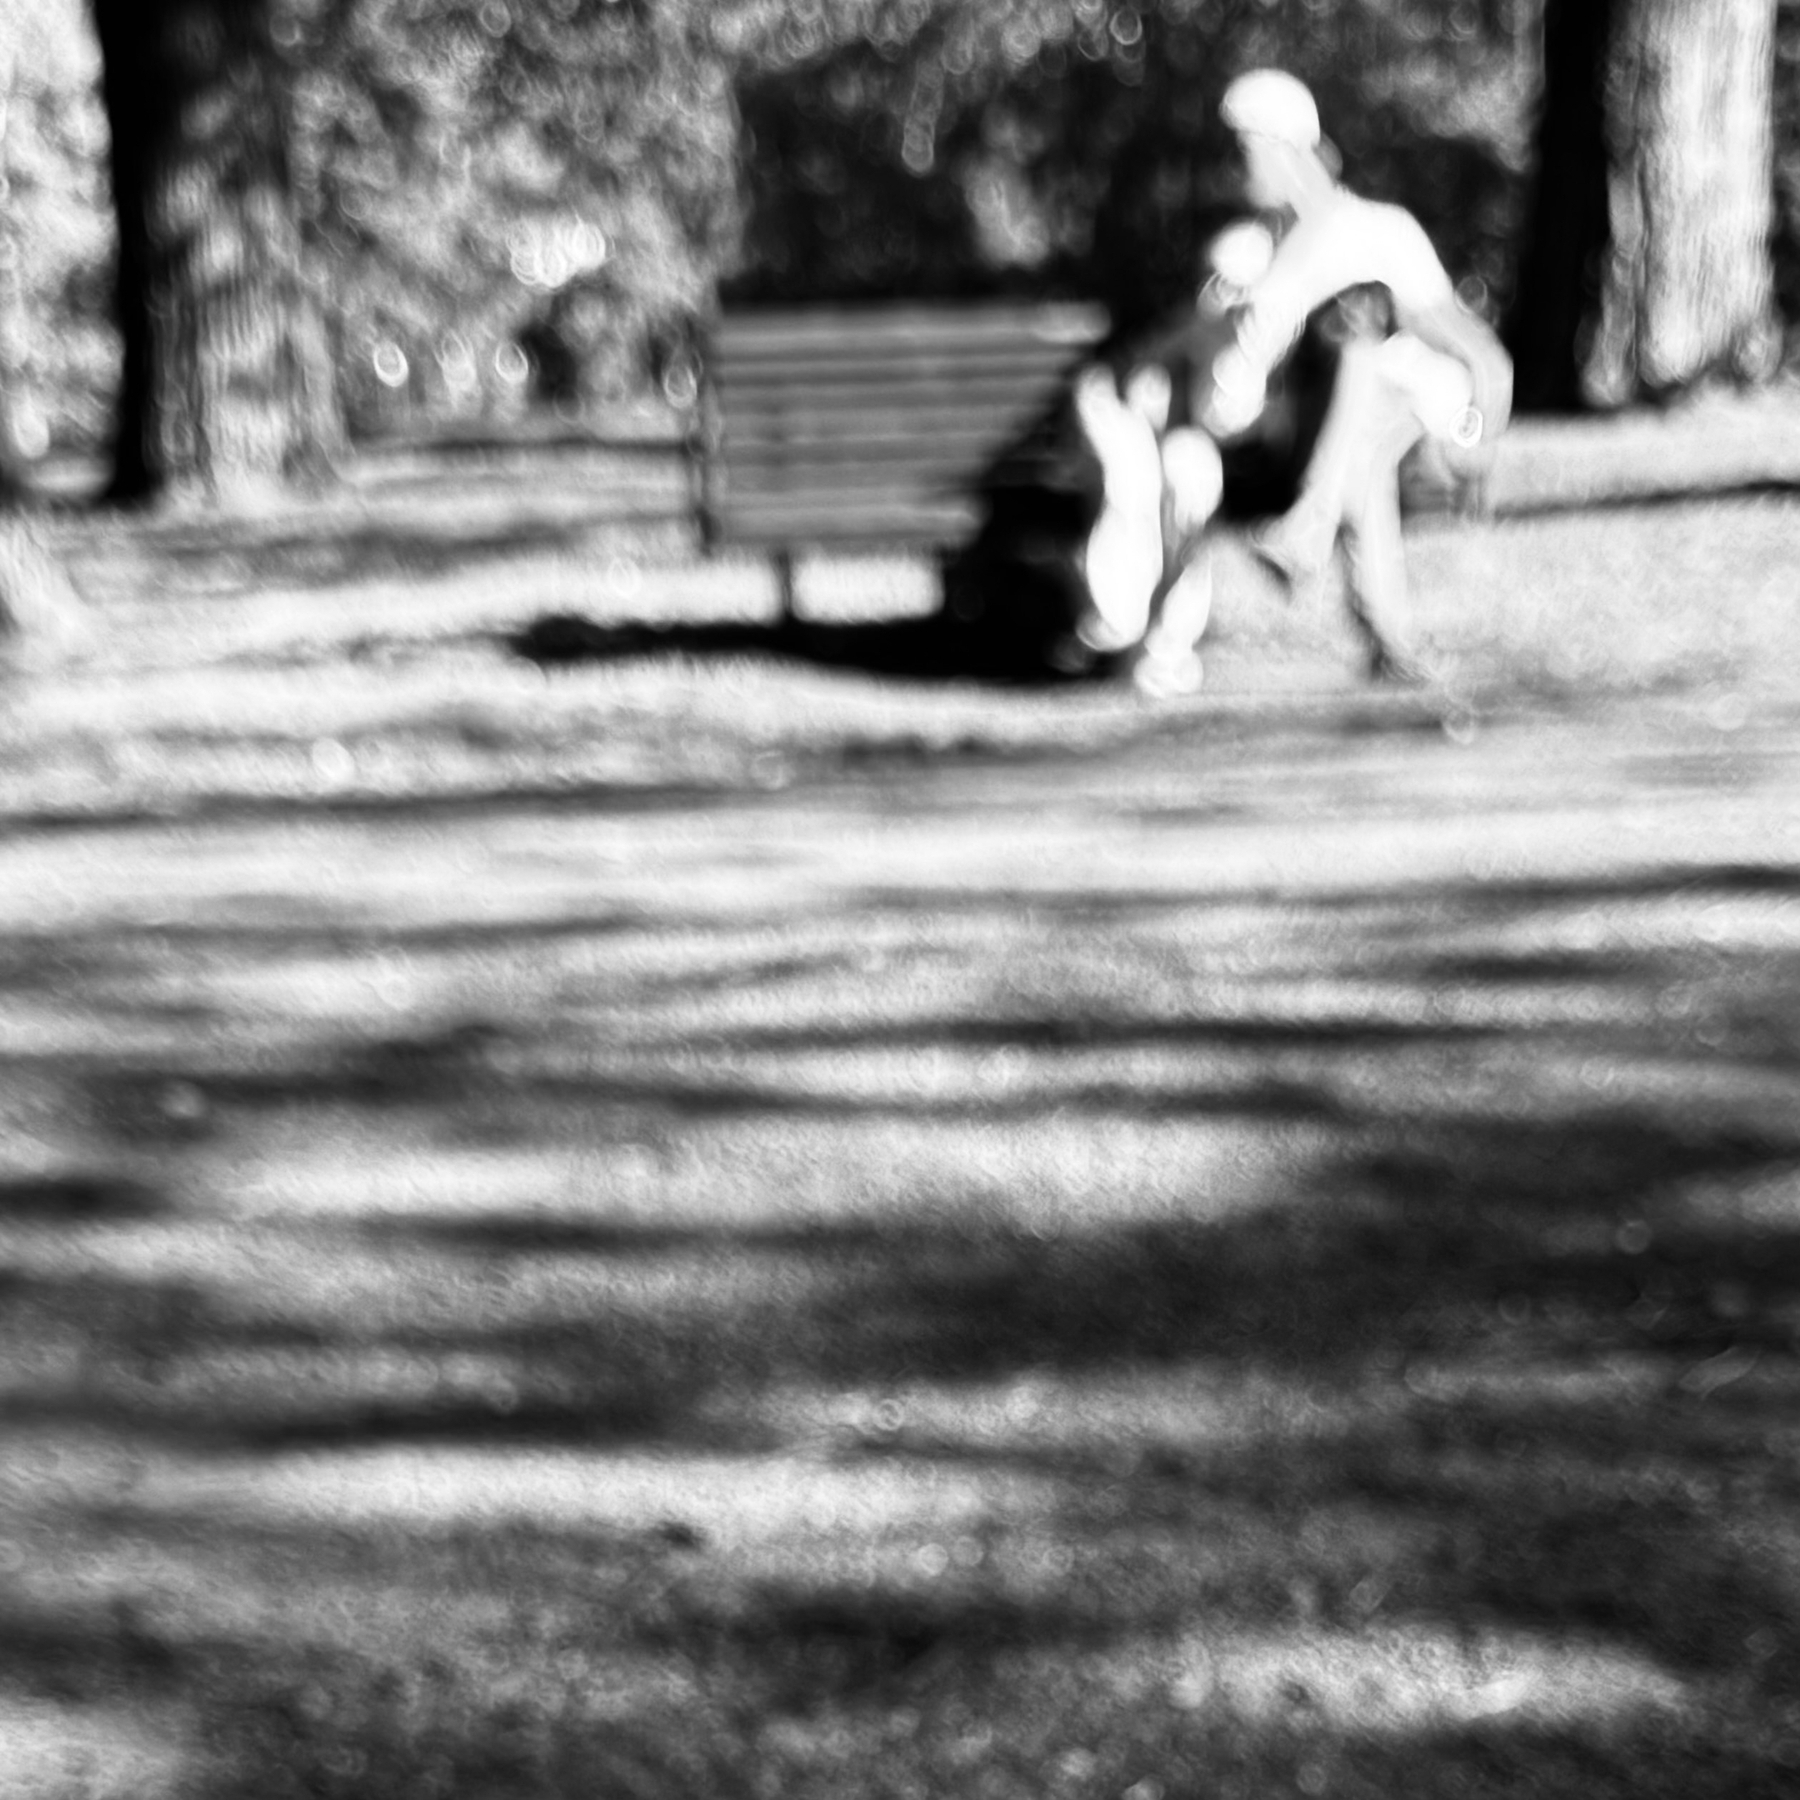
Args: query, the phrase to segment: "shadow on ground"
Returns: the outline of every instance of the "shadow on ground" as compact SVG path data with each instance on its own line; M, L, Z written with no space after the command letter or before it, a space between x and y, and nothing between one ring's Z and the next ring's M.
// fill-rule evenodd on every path
M198 1708L215 1758L193 1796L958 1793L1777 1796L1799 1769L1800 1593L1792 1535L1800 1273L1800 1121L1744 1099L1795 1070L1793 957L1763 944L1696 962L1664 935L1559 951L1506 935L1522 922L1611 900L1782 899L1792 869L1718 866L1284 900L1296 955L1383 995L1482 984L1495 1006L1475 1022L1364 1007L1310 1025L1276 1009L1161 1014L1122 976L1105 999L1002 1009L984 987L923 1013L896 984L881 1010L726 1019L667 1064L652 1019L613 1072L558 1063L567 1021L554 1008L436 1028L350 1026L238 1069L100 1055L27 1060L85 1126L86 1163L0 1187L6 1343L32 1349L0 1399L0 1425L21 1441L120 1445L139 1466L194 1475L199 1499L135 1475L38 1523L91 1568L72 1588L15 1559L0 1580L0 1682L59 1704ZM643 1141L718 1157L722 1195L780 1183L795 1133L837 1158L850 1205L729 1217L685 1207L665 1170L661 1216L611 1207L602 1173L574 1211L483 1196L237 1217L188 1183L279 1131L282 1143L415 1141L443 1157ZM1279 1191L1223 1206L1219 1166L1162 1161L1157 1204L1048 1208L1057 1133L1192 1130L1217 1124L1285 1149ZM898 1127L986 1133L915 1213L867 1204ZM707 1488L762 1470L765 1507L811 1491L912 1495L921 1523L821 1504L790 1540ZM722 991L769 993L818 964L752 933L727 959ZM428 1505L443 1457L517 1470L522 1500ZM1168 897L1068 895L1095 944L1127 944ZM930 1093L809 1080L899 1054L957 1074ZM71 965L99 995L169 947L120 937ZM646 1504L599 1516L621 1469L672 1472ZM1508 1013L1506 997L1574 988L1608 1006ZM252 953L225 928L182 952L200 970ZM257 1498L341 1466L340 1501ZM575 1467L580 1504L538 1512L533 1485ZM1022 1071L1003 1092L983 1084L996 1052ZM1677 983L1704 991L1679 1014L1657 1003ZM1534 1061L1564 1072L1510 1092ZM261 1594L260 1609L182 1597Z
M1026 1766L1053 1744L1103 1743L1127 1765L1270 1783L1323 1754L1350 1782L1400 1793L1505 1792L1574 1777L1599 1794L1775 1794L1786 1776L1787 1740L1719 1744L1703 1728L1484 1717L1422 1731L1360 1723L1290 1674L1276 1716L1253 1725L1144 1677L1198 1631L1226 1667L1232 1634L1485 1644L1523 1640L1592 1647L1774 1707L1800 1677L1800 1601L1782 1552L1796 1483L1768 1446L1791 1437L1800 1233L1637 1232L1671 1184L1744 1181L1800 1161L1800 1137L1696 1136L1620 1119L1523 1130L1440 1123L1345 1157L1296 1208L1234 1225L1073 1231L1061 1238L934 1232L535 1234L526 1219L382 1226L465 1263L472 1284L513 1258L680 1264L803 1262L814 1297L798 1307L777 1280L759 1301L683 1323L646 1304L602 1325L358 1326L348 1333L246 1323L178 1284L12 1284L12 1308L83 1319L94 1359L132 1391L7 1405L12 1430L54 1419L228 1455L415 1445L649 1447L659 1456L769 1452L775 1432L719 1428L719 1395L845 1383L891 1393L1098 1378L1100 1423L1066 1432L964 1430L954 1406L840 1433L835 1467L1024 1472L1050 1484L1056 1580L1026 1580L993 1531L936 1580L747 1577L680 1513L610 1537L498 1521L436 1546L353 1525L288 1526L273 1565L403 1586L422 1604L434 1560L462 1594L500 1602L509 1657L566 1678L510 1708L460 1670L163 1631L125 1605L89 1618L11 1613L5 1664L13 1679L54 1695L199 1693L263 1773L234 1776L219 1792L249 1794L279 1766L347 1795L429 1792L432 1767L518 1795L584 1792L600 1766L622 1794L726 1792L772 1762L763 1741L775 1721L841 1732L905 1713L928 1781L970 1714L997 1721ZM274 1347L340 1361L501 1359L526 1389L398 1404L184 1401L179 1370L252 1361ZM1195 1403L1249 1381L1304 1377L1305 1418L1227 1434L1104 1420L1108 1386L1198 1364ZM611 1668L669 1662L689 1685L699 1727L654 1703L599 1721L583 1684ZM1060 1693L1049 1717L1034 1695L1048 1665L1139 1668L1132 1703ZM144 1514L128 1502L92 1528L191 1557L194 1521ZM271 1544L225 1516L226 1562L267 1560Z
M534 621L509 641L514 653L543 667L624 661L649 656L676 654L702 659L766 656L912 681L941 681L961 678L1027 686L1060 686L1077 677L1057 672L1046 659L1044 631L1015 632L972 626L943 611L924 616L837 625L793 619L771 624L744 622L602 625L575 614L551 614Z
M157 557L183 580L209 579L217 592L222 587L248 592L272 587L329 589L360 581L397 576L420 580L442 579L485 566L505 567L526 556L569 555L588 550L620 529L672 533L666 509L654 507L590 517L515 517L488 525L481 522L425 527L398 520L355 524L336 517L309 528L259 526L253 521L210 522L203 528L169 526L154 541Z

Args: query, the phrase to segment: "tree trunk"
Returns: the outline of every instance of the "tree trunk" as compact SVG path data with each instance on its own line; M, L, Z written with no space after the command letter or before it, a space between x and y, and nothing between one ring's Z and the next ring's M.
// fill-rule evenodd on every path
M168 489L229 496L302 474L321 474L342 441L320 310L306 281L288 166L286 99L268 37L270 0L92 0L103 63L103 97L112 137L112 181L119 233L117 301L123 364L111 497L131 501Z
M0 505L17 495L22 486L15 430L20 402L25 335L21 245L10 199L10 137L18 86L17 59L8 36L14 27L0 5Z
M1540 173L1532 227L1524 251L1512 337L1521 405L1557 407L1668 397L1716 374L1747 382L1771 374L1779 351L1770 257L1773 199L1772 88L1777 0L1552 0L1544 19L1545 89L1538 139Z
M1772 283L1774 0L1632 0L1617 20L1610 56L1608 142L1611 245L1602 288L1599 328L1583 375L1591 398L1604 405L1679 391L1712 373L1754 381L1772 373L1779 347Z
M1516 299L1506 335L1515 361L1515 396L1521 409L1568 410L1580 405L1583 340L1597 303L1600 262L1607 240L1607 209L1604 70L1615 0L1551 0L1542 20L1543 92L1537 131L1537 173L1528 234L1522 250Z

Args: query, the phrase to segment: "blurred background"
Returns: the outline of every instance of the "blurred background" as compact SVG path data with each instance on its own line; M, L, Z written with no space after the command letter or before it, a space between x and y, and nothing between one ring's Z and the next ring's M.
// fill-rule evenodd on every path
M1182 297L1201 243L1231 204L1217 94L1239 68L1278 62L1313 84L1348 178L1420 215L1470 301L1499 322L1514 316L1541 161L1561 154L1545 95L1545 0L488 0L277 0L241 7L0 0L0 447L13 478L50 458L103 456L133 378L116 302L120 245L108 165L112 135L133 130L120 205L147 217L148 244L131 247L152 319L230 256L215 244L176 269L182 182L214 227L231 213L225 190L256 195L249 141L263 140L262 192L293 240L264 239L309 315L328 443L451 422L502 421L553 408L569 423L622 403L685 403L694 391L696 334L721 296L747 301L1028 292L1102 299L1127 327ZM1800 0L1747 9L1775 16L1773 293L1786 337L1800 314ZM1559 189L1586 192L1603 176L1597 166L1548 170ZM245 42L197 48L223 17ZM119 65L109 102L102 43Z
M1800 606L1797 602L1800 0L0 0L0 488L0 907L0 1793L38 1800L1315 1800L1791 1800L1800 1784ZM1237 71L1274 62L1312 83L1348 182L1417 212L1471 304L1505 328L1540 412L1506 434L1491 518L1416 515L1406 545L1439 687L1372 691L1334 592L1290 603L1226 531L1201 696L1147 707L1128 683L977 680L934 625L938 571L922 558L810 558L790 620L766 555L699 555L681 448L721 308L876 297L1101 300L1122 328L1185 299L1233 184L1216 103Z

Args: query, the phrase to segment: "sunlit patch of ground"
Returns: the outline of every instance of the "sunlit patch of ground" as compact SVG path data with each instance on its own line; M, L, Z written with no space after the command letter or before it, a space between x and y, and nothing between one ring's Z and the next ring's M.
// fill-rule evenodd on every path
M1530 1638L1461 1640L1450 1634L1374 1630L1359 1632L1306 1632L1185 1644L1176 1697L1196 1709L1210 1704L1250 1722L1274 1722L1304 1711L1348 1733L1377 1735L1453 1729L1485 1718L1512 1717L1540 1726L1605 1724L1637 1714L1677 1711L1687 1698L1683 1684L1645 1660L1599 1645L1554 1645Z
M1800 621L1784 586L1793 503L1766 498L1416 529L1413 567L1452 690L1369 696L1336 614L1283 608L1233 548L1207 693L1161 710L1114 689L1034 691L643 642L616 660L540 673L505 638L544 612L736 626L769 617L767 570L693 563L633 515L669 473L598 490L592 468L553 490L354 495L296 519L105 527L75 557L107 632L94 656L7 710L0 810L0 1793L407 1797L1447 1795L1779 1796L1800 1780L1800 1116L1792 1105L1800 1013ZM919 569L883 563L807 570L803 604L846 622L917 615Z
M177 1735L143 1709L114 1709L101 1706L66 1707L37 1697L0 1696L0 1794L7 1800L75 1800L177 1800L195 1775Z

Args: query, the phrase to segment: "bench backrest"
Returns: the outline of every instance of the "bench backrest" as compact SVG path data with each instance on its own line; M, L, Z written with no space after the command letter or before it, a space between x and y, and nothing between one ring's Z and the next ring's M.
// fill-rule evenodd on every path
M984 510L977 488L995 460L1053 406L1073 367L1089 355L1109 329L1104 308L1078 304L942 303L829 307L726 313L712 334L704 395L701 514L708 541L789 550L813 546L950 547L974 535Z

